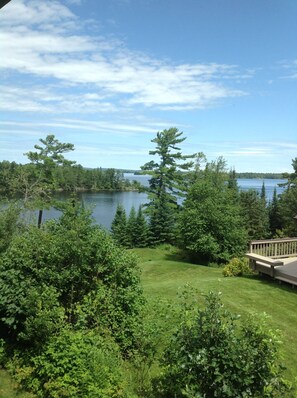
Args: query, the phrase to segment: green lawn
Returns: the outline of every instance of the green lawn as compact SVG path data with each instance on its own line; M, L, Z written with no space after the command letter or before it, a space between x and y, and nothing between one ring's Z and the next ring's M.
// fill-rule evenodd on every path
M281 331L283 344L282 348L283 354L283 360L287 368L286 376L291 382L297 378L297 290L288 285L282 284L256 276L250 277L222 277L222 269L190 264L185 261L180 261L176 255L174 249L165 246L165 248L151 249L141 249L133 250L139 255L142 272L142 282L145 294L149 298L161 297L172 301L177 300L177 292L184 286L189 283L201 293L212 291L222 292L222 299L225 305L233 312L244 316L250 313L266 313L269 317L269 323L273 329L277 329Z

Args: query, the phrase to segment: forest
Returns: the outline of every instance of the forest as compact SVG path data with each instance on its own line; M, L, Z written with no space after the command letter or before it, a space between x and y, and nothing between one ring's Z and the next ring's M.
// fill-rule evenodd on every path
M122 171L111 168L106 169L100 168L92 169L84 168L80 165L66 163L62 165L57 164L53 171L51 176L52 180L52 189L56 192L70 192L89 191L93 192L105 190L121 191L130 190L139 190L139 184L135 181L126 180ZM24 165L3 160L0 164L0 192L2 196L11 197L26 197L26 193L32 189L38 179L38 167L33 163L29 163Z
M63 156L74 149L72 144L59 142L52 134L48 136L27 153L29 163L23 166L4 161L0 165L1 194L2 204L0 216L0 364L31 397L103 397L173 397L210 398L245 397L264 398L294 397L296 382L292 376L297 365L290 362L288 372L282 362L279 332L267 318L246 310L250 303L240 295L241 288L251 298L256 287L263 294L271 291L271 284L257 285L258 276L253 275L244 258L250 240L297 235L297 158L292 160L293 172L289 174L284 192L267 203L264 184L260 195L253 190L239 192L235 170L228 170L225 160L208 161L202 152L184 156L180 148L186 138L176 127L158 132L152 141L153 149L148 153L154 159L141 166L142 173L150 176L148 187L132 186L147 191L148 201L144 208L134 209L127 215L119 205L109 233L94 224L90 210L83 207L74 194L81 189L132 189L120 173L113 169L84 169ZM62 214L59 219L29 224L20 216L27 209L43 209L49 206L55 206ZM279 289L269 297L279 303L284 294L290 312L296 297L295 292ZM57 202L54 195L59 189L70 191L73 195L68 202ZM178 285L186 276L197 284ZM222 289L231 304L225 307ZM173 299L172 289L180 294L178 299ZM244 311L244 316L238 317L237 309ZM288 314L287 329L292 330Z

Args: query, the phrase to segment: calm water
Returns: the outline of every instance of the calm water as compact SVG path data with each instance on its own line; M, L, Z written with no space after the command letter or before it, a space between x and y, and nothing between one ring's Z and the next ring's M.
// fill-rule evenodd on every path
M81 193L80 197L83 203L86 208L92 208L93 216L96 222L109 230L112 221L115 215L116 209L118 204L122 204L124 207L128 216L133 205L135 207L136 211L140 205L147 202L147 196L145 193L131 192L99 192L95 193ZM255 189L260 192L262 187L263 180L253 179L238 179L238 184L241 190ZM285 182L285 180L266 179L264 180L266 191L266 195L268 200L272 199L274 188L276 187L278 193L282 192L283 188L277 186L279 185L277 184ZM125 177L130 179L139 181L144 185L148 185L148 176L135 176L131 174L127 174ZM60 214L56 209L52 209L44 212L44 219L57 218ZM60 195L62 200L66 198L66 196Z

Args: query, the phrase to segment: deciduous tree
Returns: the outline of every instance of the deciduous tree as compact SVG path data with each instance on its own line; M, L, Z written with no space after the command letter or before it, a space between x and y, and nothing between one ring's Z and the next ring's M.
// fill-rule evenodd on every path
M237 197L227 184L228 173L226 172L224 160L220 158L215 162L208 163L204 171L201 171L199 177L189 190L181 212L178 227L181 246L188 251L194 261L224 261L228 260L233 256L239 256L245 251L247 242L247 236Z

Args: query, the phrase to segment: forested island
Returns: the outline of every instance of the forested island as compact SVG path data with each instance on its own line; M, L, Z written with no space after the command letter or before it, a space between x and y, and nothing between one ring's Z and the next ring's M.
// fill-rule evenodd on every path
M289 173L273 173L265 172L267 173L257 172L236 172L235 174L236 178L256 179L280 179L287 178L288 174ZM127 173L131 173L137 175L141 175L143 171L139 170L120 170Z
M99 167L94 169L89 168L85 168L80 165L66 165L58 165L53 171L52 177L56 192L69 192L88 191L95 192L105 190L125 191L126 190L138 190L139 184L135 181L132 182L124 177L123 171L112 168L103 169ZM9 197L15 196L19 196L29 188L30 184L34 184L38 174L38 168L33 164L19 164L15 162L3 161L0 164L0 193Z
M272 292L272 283L260 283L249 267L244 256L250 240L297 235L297 157L291 162L294 170L288 177L284 192L267 203L264 184L260 194L254 190L238 191L236 170L229 170L223 157L209 162L203 153L184 155L180 147L186 138L174 127L157 133L152 142L154 147L149 153L154 159L141 166L141 172L149 176L149 186L140 188L147 193L148 200L144 208L132 209L128 216L119 204L110 233L94 224L90 210L84 208L75 195L79 189L136 189L124 181L122 172L111 169L85 169L66 159L64 155L75 148L69 143L62 143L52 134L41 140L27 155L29 163L21 166L13 162L1 162L1 196L3 204L0 214L0 362L21 386L38 397L133 398L215 397L222 398L248 397L261 398L293 397L295 385L290 379L297 368L295 350L289 341L295 335L295 293L285 288ZM59 219L28 223L20 216L28 209L41 210L53 205L62 212ZM276 325L282 327L287 334L286 357L289 369L287 374L280 360L278 332L274 330ZM254 315L254 306L261 311L266 308L273 313L278 322ZM73 193L67 202L57 202L54 195L59 189ZM287 318L277 310L280 300L286 304ZM220 293L223 289L229 302L225 309ZM179 290L181 280L188 284ZM238 309L245 314L242 318L237 315Z

